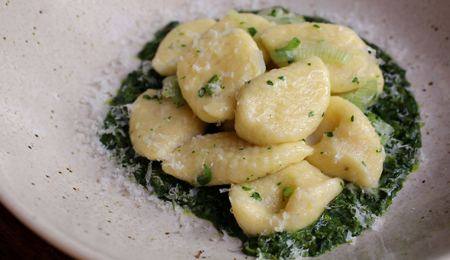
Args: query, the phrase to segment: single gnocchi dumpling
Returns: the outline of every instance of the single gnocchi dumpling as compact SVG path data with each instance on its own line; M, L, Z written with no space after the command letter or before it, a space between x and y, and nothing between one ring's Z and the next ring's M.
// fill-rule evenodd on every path
M213 123L233 119L236 106L236 101L235 97L236 93L246 81L250 80L265 72L265 65L261 52L252 38L248 33L241 29L231 29L224 32L209 30L201 37L195 41L192 47L182 54L178 67L177 74L183 97L199 118L208 123Z
M275 58L274 61L279 67L287 66L289 62L281 58L293 59L315 55L322 58L330 73L331 93L337 93L348 92L359 88L365 85L369 80L376 79L380 85L384 84L382 73L379 67L376 63L376 59L368 52L373 52L355 32L347 27L341 25L317 23L301 23L299 24L277 25L266 29L261 36L261 39L269 53L276 53L277 49L280 55L274 55L281 59L277 61ZM288 46L295 38L301 41L299 46ZM283 47L288 53L287 58L282 52Z
M237 136L235 132L220 132L220 133L197 136L177 149L166 158L162 163L162 168L166 173L195 185L199 185L209 186L243 182L254 180L282 169L293 163L299 162L312 153L312 148L306 145L304 141L288 143L278 145L260 146L253 145L243 140Z
M152 62L153 68L160 74L166 76L170 76L176 74L178 60L183 52L191 46L195 38L196 38L217 22L213 19L200 19L181 24L168 33L159 46Z
M313 57L293 63L289 66L273 70L258 77L242 87L237 97L238 104L236 109L235 128L239 136L251 143L262 145L297 141L305 138L315 131L322 120L322 115L327 108L330 98L330 87L328 70L320 58Z
M370 122L360 109L350 102L340 97L331 97L329 105L322 122L318 129L306 140L314 149L314 153L306 158L307 161L329 176L339 177L347 181L353 182L357 185L367 188L376 188L383 169L383 164L385 157L384 147L380 144L380 139Z
M343 189L343 181L339 178L331 178L323 174L316 168L305 161L291 165L278 172L255 181L232 185L229 193L229 197L232 207L232 211L239 225L247 235L267 235L273 232L290 231L296 231L306 227L313 223L323 212L326 205L338 195Z
M210 28L213 30L223 32L232 28L240 28L246 30L252 36L258 47L262 51L264 60L266 64L270 63L271 61L270 53L266 49L262 42L260 37L263 31L268 27L276 25L276 23L267 21L268 20L261 16L249 13L236 13L232 17L228 16L218 21L215 25Z
M151 160L160 160L179 146L196 135L203 134L208 125L195 116L191 109L183 103L175 103L169 98L161 97L158 90L150 89L139 96L134 103L130 112L129 131L132 144L137 153Z

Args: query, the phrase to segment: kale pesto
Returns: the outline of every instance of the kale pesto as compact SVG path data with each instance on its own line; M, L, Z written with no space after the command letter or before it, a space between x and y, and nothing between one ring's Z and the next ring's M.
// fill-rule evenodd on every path
M107 149L112 151L118 164L124 167L129 166L137 182L163 200L172 202L192 211L197 217L211 221L217 230L239 238L243 243L243 252L248 255L272 259L293 257L297 251L304 256L319 256L344 243L350 242L348 238L357 236L370 227L374 219L384 214L403 185L404 180L417 164L417 158L421 147L420 122L419 108L410 89L410 83L406 80L405 71L394 62L390 56L373 44L365 42L376 51L376 56L385 62L380 67L383 72L385 83L383 93L376 103L368 109L368 113L374 113L394 128L393 139L385 145L386 155L383 172L379 182L379 187L368 193L351 184L347 183L343 192L331 202L317 221L308 227L296 232L283 232L257 237L247 237L240 228L230 210L231 206L228 197L228 192L219 191L229 186L194 187L163 172L160 163L156 161L151 162L152 173L148 181L145 177L149 167L150 161L138 155L132 147L129 135L127 104L133 103L138 96L149 88L156 89L162 88L162 77L153 68L146 72L141 68L128 74L117 93L110 103L109 111L102 128L108 131L100 136L100 140ZM137 56L143 61L152 60L161 41L170 30L177 26L179 22L171 22L155 34L155 39L145 45ZM306 21L319 23L330 22L321 18L305 16ZM261 199L254 192L254 199ZM215 131L213 126L208 131Z

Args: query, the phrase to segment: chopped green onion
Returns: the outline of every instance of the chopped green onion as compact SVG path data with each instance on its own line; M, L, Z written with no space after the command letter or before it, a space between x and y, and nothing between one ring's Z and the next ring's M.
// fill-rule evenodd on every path
M352 54L346 51L335 48L330 46L326 46L322 43L316 43L317 45L315 47L305 48L301 46L285 50L289 45L284 48L278 49L271 53L272 58L276 62L285 62L283 61L292 62L298 60L305 59L314 56L318 57L324 60L333 60L341 63L345 65L349 63L353 56Z
M358 89L355 93L351 93L345 96L344 97L362 110L363 110L376 98L378 89L378 84L377 80L373 79L374 80L369 80L364 86Z
M179 103L184 102L184 100L179 85L178 80L176 76L170 76L168 77L167 77L162 81L163 87L161 91L162 96L166 97L167 98L172 98L172 99L175 103Z
M206 185L207 184L211 181L212 177L212 173L210 168L205 164L203 165L205 170L204 169L204 174L197 177L197 182L202 186Z
M256 35L257 31L254 27L251 27L247 29L247 30L252 37L255 35Z
M205 94L211 96L215 93L216 93L218 89L222 89L221 88L220 84L216 83L219 81L219 78L217 74L215 74L215 75L211 77L209 81L206 83L205 87L203 87L198 91L199 95L199 97L203 97Z
M314 112L312 110L310 113L309 111L308 117L314 116Z
M277 186L281 185L281 182L279 182L278 181Z
M244 16L240 15L235 9L229 9L228 12L228 14L231 20L238 26L235 26L245 30L246 31L253 37L258 33L258 32L255 27L249 24Z
M242 186L242 188L243 190L248 191L252 190L252 188L247 188L249 187Z
M155 99L160 100L160 97L158 95L150 96L146 94L142 96L144 97L143 98L147 100L150 100Z
M257 13L259 15L263 17L269 21L270 22L274 22L277 24L288 24L301 23L305 22L305 19L301 16L295 13L291 12L287 9L280 7L272 7L274 8L270 8L264 9Z
M290 51L294 49L299 47L301 43L301 41L296 37L294 37L285 47L277 49L275 49L275 52Z
M366 115L369 120L377 133L380 137L380 141L383 146L389 141L392 136L394 132L394 128L390 125L383 121L380 117L373 113L371 113L366 114Z
M363 161L362 160L362 164L367 167L366 163Z
M291 195L293 191L292 188L291 188L287 186L283 188L282 193L282 197L285 198L289 198Z
M270 80L269 79L266 83L269 85L273 86L275 84Z
M352 121L350 122L354 122L354 115L352 115L350 120Z
M283 57L286 59L282 61L287 61L290 63L296 60L296 57L293 55L292 54L294 50L300 46L301 42L297 37L294 37L286 46L275 50L276 51L272 52L272 56L276 62L277 60L274 55L274 53L280 55L280 54L284 54L285 56Z
M256 199L254 200L262 201L262 199L259 193L255 192L249 197Z
M280 77L277 78L284 81L285 81L285 77L284 76L280 76Z
M319 25L315 24L314 23L313 27L318 28L320 29L321 27Z

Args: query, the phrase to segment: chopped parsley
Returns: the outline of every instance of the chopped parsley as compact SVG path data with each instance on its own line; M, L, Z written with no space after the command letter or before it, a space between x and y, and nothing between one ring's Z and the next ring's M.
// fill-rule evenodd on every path
M311 63L307 63L308 66L311 66Z
M322 114L322 117L324 117L325 113L324 111Z
M219 78L217 74L215 74L215 75L211 77L209 81L206 83L205 87L203 87L198 91L199 95L199 97L203 97L205 94L211 96L215 93L214 86L219 80Z
M240 148L237 150L244 150L244 148Z
M356 77L354 77L354 80L353 78L352 83L356 83L359 84L359 79Z
M204 174L197 177L197 182L202 186L206 185L211 182L212 177L212 173L210 168L205 164L203 165L204 169Z
M247 29L249 33L252 37L256 35L257 34L257 30L253 27L251 27Z
M259 193L258 192L254 192L250 197L256 199L254 200L262 201L262 199Z
M251 188L247 188L249 187L242 186L242 189L245 191L250 191L253 189Z
M245 84L250 84L251 82L251 80L247 81L246 80Z
M329 137L331 137L329 138L333 137L333 132L324 132L324 134L325 134Z
M144 97L143 98L147 100L151 100L155 99L160 100L160 99L157 95L151 96L150 96L146 94L142 96Z
M267 83L267 84L271 86L275 85L274 84L271 80L269 80L265 82Z
M278 182L277 185L280 186L281 184L281 182Z
M314 24L313 27L317 28L321 28L318 24Z
M267 147L268 150L272 149L272 147Z
M350 120L352 121L350 122L354 122L354 115L352 115Z
M282 193L283 201L285 198L289 198L291 195L293 191L292 188L291 188L287 186L283 188Z
M310 117L314 116L314 112L312 111L310 111L308 115L308 117Z
M181 44L181 47L186 47L186 45L185 44Z
M360 162L365 166L367 167L366 163L364 161Z
M285 76L279 76L278 79L285 81Z

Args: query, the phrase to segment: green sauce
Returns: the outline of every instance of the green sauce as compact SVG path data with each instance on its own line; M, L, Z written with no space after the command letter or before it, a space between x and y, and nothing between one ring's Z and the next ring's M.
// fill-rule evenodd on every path
M376 51L376 56L385 62L380 66L385 80L384 93L368 111L377 115L394 128L393 139L384 146L387 154L378 188L369 193L351 184L347 184L343 192L331 202L317 221L305 229L295 232L286 232L274 233L268 236L248 237L242 232L230 210L231 206L228 197L228 193L219 191L230 186L196 187L164 173L159 162L151 161L152 173L148 182L145 178L150 161L136 154L129 139L128 112L126 105L134 102L139 95L149 88L160 89L163 77L152 69L145 74L141 68L128 74L117 94L110 102L110 110L104 121L103 128L111 132L100 135L100 140L115 156L120 166L133 166L133 175L138 183L162 200L169 201L193 212L197 217L211 221L217 230L239 238L243 243L243 253L252 256L262 255L266 259L289 258L297 255L310 256L319 256L344 243L352 242L348 239L357 236L370 227L375 219L384 214L401 188L406 177L417 165L421 146L420 121L419 108L410 89L410 83L406 80L405 71L394 62L390 56L373 44L365 42ZM169 31L178 25L178 22L171 22L155 34L155 39L146 44L138 56L142 61L152 60L160 42ZM312 22L330 22L321 18L304 16L306 20ZM207 131L214 132L213 126Z

